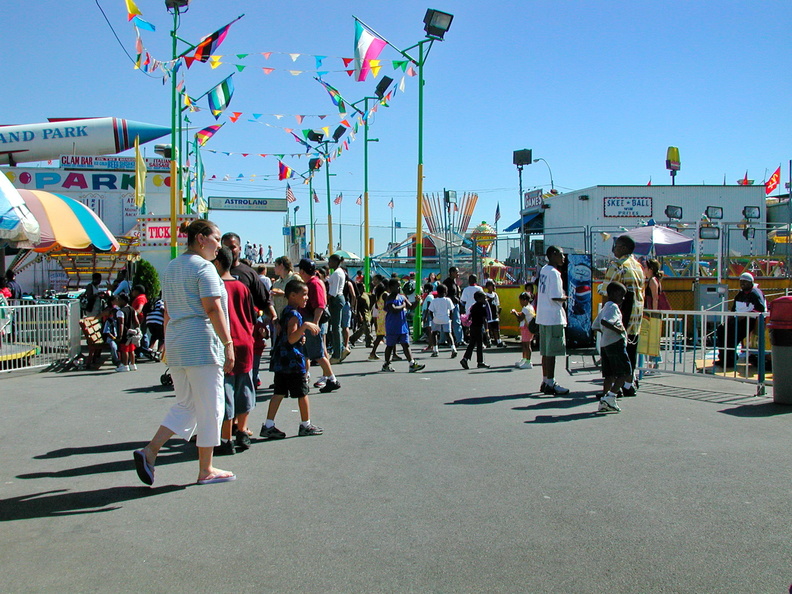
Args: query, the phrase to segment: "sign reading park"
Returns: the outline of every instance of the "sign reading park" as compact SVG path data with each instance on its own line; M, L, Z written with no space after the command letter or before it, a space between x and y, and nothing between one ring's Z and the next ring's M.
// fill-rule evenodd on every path
M652 197L604 197L604 217L623 217L650 218L652 215Z
M252 210L263 211L286 212L288 208L286 199L230 197L208 197L208 208L214 210Z

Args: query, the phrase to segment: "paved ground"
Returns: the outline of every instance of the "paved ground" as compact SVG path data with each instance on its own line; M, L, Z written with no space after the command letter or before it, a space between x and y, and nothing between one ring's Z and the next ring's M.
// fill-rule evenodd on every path
M331 395L312 395L313 421L327 430L321 437L294 438L299 420L294 406L285 402L276 423L291 436L280 442L256 442L251 450L218 461L240 477L235 483L198 487L194 447L174 439L158 460L155 489L139 485L130 454L148 440L171 403L172 393L158 386L164 365L147 363L137 373L85 372L0 376L3 412L0 422L0 543L4 592L258 592L304 590L345 592L786 592L792 582L792 476L792 407L775 407L770 397L752 398L754 387L715 379L657 376L646 380L638 397L624 400L621 415L594 415L597 375L587 372L558 378L574 390L568 398L537 395L541 373L511 369L517 351L486 353L494 369L462 371L457 360L426 358L427 371L408 375L405 363L396 364L397 374L380 374L359 348L338 370L343 389ZM264 419L266 391L252 417L256 429Z

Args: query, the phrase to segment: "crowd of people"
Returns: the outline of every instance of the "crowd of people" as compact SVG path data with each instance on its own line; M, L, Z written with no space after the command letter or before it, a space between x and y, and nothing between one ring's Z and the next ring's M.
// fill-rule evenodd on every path
M324 431L311 421L309 395L311 384L323 394L342 389L333 367L343 364L356 345L366 347L369 361L382 361L381 373L395 373L394 362L406 361L408 373L420 372L427 366L416 359L411 339L414 314L420 311L423 352L438 358L442 349L453 359L458 357L461 368L470 369L475 352L477 368L490 368L484 359L485 349L505 347L500 334L501 306L496 284L487 277L481 287L477 275L470 275L462 288L457 267L451 267L447 278L441 282L432 272L419 286L414 272L404 278L374 274L367 292L361 270L352 277L340 255L331 255L325 269L304 258L295 266L286 255L272 260L274 279L267 276L267 268L243 258L240 237L232 232L222 235L214 223L200 219L183 228L189 240L186 252L171 262L163 277L163 295L149 304L138 285L113 297L106 335L118 342L118 371L135 370L135 354L143 346L134 340L135 331L145 322L153 344L145 346L157 358L166 354L177 400L146 447L133 453L138 475L144 483L153 484L157 452L173 434L189 439L197 432L200 484L232 481L235 474L214 467L213 458L250 449L253 432L248 421L262 383L260 366L269 340L272 396L258 436L266 440L283 439L288 435L274 424L283 398L295 398L300 416L297 436L319 436ZM636 358L643 308L657 308L664 302L658 261L638 262L633 254L635 246L630 238L622 235L613 244L614 259L602 284L603 306L591 327L602 334L599 343L604 383L597 412L620 412L617 399L637 394ZM566 297L562 275L566 257L562 249L552 245L546 249L547 263L519 296L520 308L508 312L520 326L521 359L514 364L519 369L532 369L533 349L538 346L543 377L538 392L553 397L571 392L555 381L556 359L565 355ZM747 277L740 302L757 310L764 305Z

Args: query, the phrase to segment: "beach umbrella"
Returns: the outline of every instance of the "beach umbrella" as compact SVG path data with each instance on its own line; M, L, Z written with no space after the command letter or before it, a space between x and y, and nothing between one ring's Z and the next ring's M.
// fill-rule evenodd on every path
M29 209L18 191L3 173L0 173L0 245L10 245L14 247L29 248L40 240L40 226L33 214Z
M634 253L640 255L646 255L653 254L659 256L692 253L694 245L694 240L672 229L658 225L649 225L622 232L619 236L627 235L636 243Z
M113 235L93 210L80 202L66 196L42 191L18 189L25 203L37 220L41 229L40 242L32 248L37 252L47 252L58 249L78 251L89 251L93 249L101 251L116 251L121 247Z
M347 260L360 260L360 257L352 252L347 251L343 250L337 250L333 255L339 256Z

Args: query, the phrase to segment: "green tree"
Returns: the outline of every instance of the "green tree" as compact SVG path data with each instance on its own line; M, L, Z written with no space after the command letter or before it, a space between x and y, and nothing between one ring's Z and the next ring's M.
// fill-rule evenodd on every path
M145 287L146 293L149 299L156 298L160 293L161 288L158 273L154 266L146 260L142 259L136 263L136 268L134 277L133 286L139 284Z

